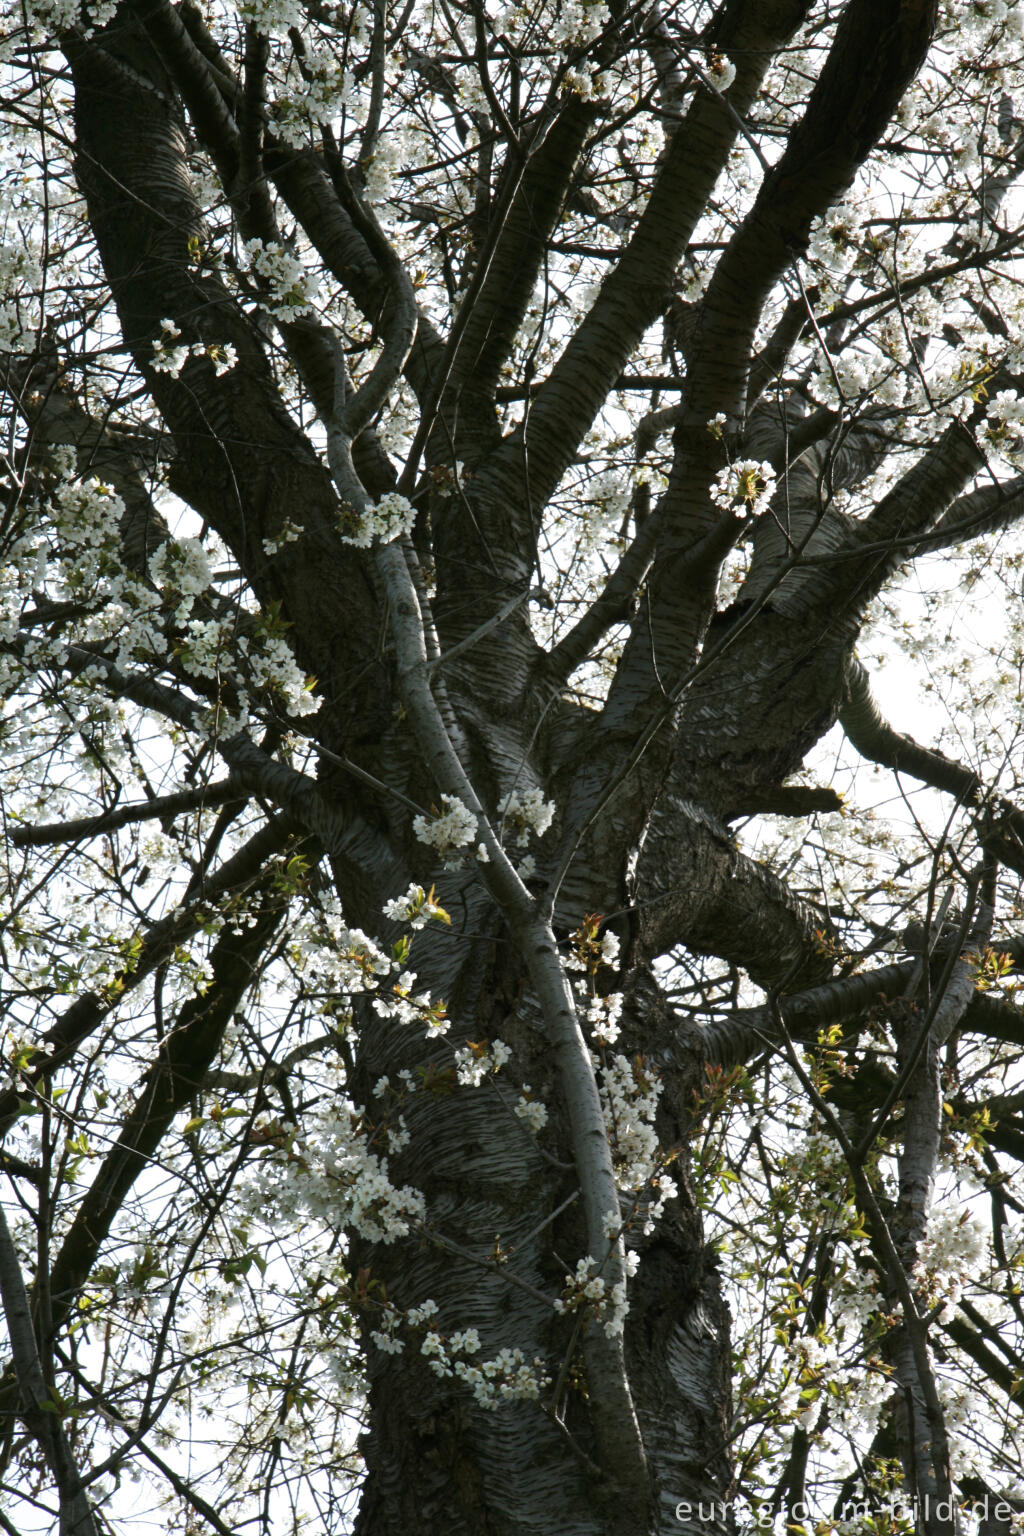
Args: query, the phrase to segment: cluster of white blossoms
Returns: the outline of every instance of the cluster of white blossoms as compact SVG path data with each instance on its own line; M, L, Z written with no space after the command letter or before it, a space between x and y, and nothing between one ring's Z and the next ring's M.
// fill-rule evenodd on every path
M7 552L0 581L0 626L11 636L17 632L22 605L34 594L44 593L54 601L71 600L82 606L80 614L57 635L31 633L23 640L18 667L2 666L11 679L21 667L65 666L68 644L76 642L100 647L120 667L143 655L149 658L167 653L159 599L146 584L125 570L118 557L119 536L126 509L118 494L95 478L78 481L72 449L55 450L49 466L55 483L38 501L39 523L30 535L15 541Z
M808 259L820 268L825 278L840 279L852 269L860 254L859 236L865 211L844 202L834 205L814 223L808 241Z
M611 76L607 72L569 67L562 72L561 82L563 90L586 101L602 98L611 94L610 85Z
M460 852L476 841L478 834L477 816L456 796L442 793L441 798L446 807L444 811L429 818L418 814L413 820L413 831L419 841L436 850L444 859L447 867L458 865Z
M592 1039L600 1046L612 1046L618 1039L621 1032L619 1023L623 1005L623 995L619 993L611 993L604 996L593 996L586 999L584 1016Z
M785 1355L789 1368L777 1391L775 1409L780 1418L796 1423L806 1430L814 1428L821 1410L822 1383L827 1380L833 1384L837 1383L840 1361L834 1344L826 1335L797 1334L785 1344Z
M1004 390L996 393L988 403L986 411L986 425L984 434L987 441L1004 459L1018 467L1024 462L1024 398L1012 390Z
M305 16L302 6L295 0L240 0L238 7L239 14L258 31L268 36L284 35L290 28L303 26Z
M375 539L382 544L386 544L411 531L415 521L416 513L412 503L405 497L396 492L388 492L360 515L347 514L343 542L358 548L369 548Z
M232 624L226 619L219 620L211 619L206 620L190 619L186 624L182 641L178 652L183 668L194 676L214 680L220 676L222 658L230 658L235 637Z
M713 50L706 66L706 76L713 89L720 93L729 89L736 77L736 67L734 63L719 51Z
M403 1327L408 1330L420 1327L439 1314L439 1308L433 1298L428 1298L422 1304L408 1308L404 1312L390 1302L384 1302L384 1310L379 1320L379 1329L370 1331L370 1338L382 1352L394 1355L404 1353L406 1340L399 1335L399 1329ZM472 1353L479 1348L478 1336L475 1341L470 1337L466 1352ZM477 1330L469 1330L470 1334L475 1335Z
M767 512L775 487L776 477L773 467L766 461L740 460L729 465L716 474L711 493L712 502L725 510L757 516Z
M42 283L42 271L36 255L28 246L2 244L0 248L0 352L17 350L27 346L38 323L38 303L35 297Z
M482 1083L485 1077L498 1073L511 1057L511 1048L502 1040L496 1037L489 1044L477 1043L457 1048L455 1052L455 1063L457 1079L460 1085L477 1087Z
M433 887L429 893L413 882L403 896L389 900L382 909L384 916L395 922L407 923L415 930L423 929L432 918L448 925L451 920L449 914L433 898L434 894Z
M675 1182L662 1169L663 1160L654 1126L658 1102L664 1084L649 1065L631 1062L621 1053L602 1063L593 1058L598 1075L601 1101L619 1188L632 1191L647 1191L644 1231L650 1233L667 1200L677 1195Z
M399 129L378 136L372 153L362 164L364 194L369 203L378 204L385 203L394 190L396 175L403 166L403 155L413 148L414 140L408 131Z
M303 1137L260 1161L245 1194L251 1214L278 1228L298 1232L308 1217L329 1223L334 1230L349 1225L368 1241L389 1244L408 1235L412 1225L426 1220L426 1204L421 1192L410 1186L395 1186L389 1176L388 1161L371 1147L364 1112L340 1093L329 1096L304 1118Z
M276 537L272 539L264 539L262 543L263 551L268 557L272 557L288 544L296 542L302 537L304 530L301 525L297 524L290 519L286 519Z
M408 1340L402 1332L422 1331L420 1354L426 1358L432 1372L440 1378L456 1378L470 1387L479 1406L492 1409L517 1401L536 1400L549 1381L541 1358L529 1363L521 1350L504 1348L489 1360L476 1359L482 1347L478 1329L471 1327L445 1335L437 1326L429 1326L440 1311L435 1301L428 1299L421 1304L402 1311L390 1302L378 1320L378 1327L370 1332L370 1338L379 1350L390 1355L403 1354Z
M548 1123L548 1112L546 1107L540 1100L527 1096L533 1094L529 1084L523 1084L523 1091L514 1108L515 1115L524 1122L532 1132L537 1133Z
M444 1005L432 1003L429 993L415 993L416 973L406 970L400 973L389 990L381 992L373 1001L372 1006L379 1017L392 1020L405 1025L424 1024L428 1039L447 1034L450 1024Z
M246 665L252 684L260 688L264 688L277 695L288 714L298 717L309 715L318 711L321 701L314 691L310 680L298 665L288 643L282 635L263 632L254 645L244 634L235 637L236 652Z
M592 937L586 929L582 929L573 935L574 946L563 962L568 970L593 972L601 965L613 967L617 964L621 946L617 935L611 930L606 930L599 939Z
M610 537L616 537L630 506L631 498L631 486L629 480L616 470L610 469L593 478L587 487L580 509L582 515L579 534L578 549L581 556L591 555L604 547ZM592 285L594 298L598 290L597 285Z
M87 38L95 28L104 26L112 19L117 7L117 0L95 0L88 6L88 13L92 26L83 27L84 16L81 0L32 0L31 4L25 5L25 13L30 23L47 34L81 28Z
M261 633L255 641L237 631L237 618L230 614L219 618L190 619L184 624L177 650L183 668L192 675L230 685L237 694L237 712L229 718L213 722L221 736L243 729L249 718L250 703L249 688L271 692L290 715L302 716L317 712L320 704L285 639L273 633Z
M73 478L74 466L56 454L53 469L58 477L44 507L53 525L61 563L55 564L42 541L35 549L31 573L23 573L31 589L89 604L72 634L64 633L59 647L44 636L54 664L64 665L68 639L100 647L118 667L166 657L173 646L183 670L232 690L231 715L222 706L210 716L208 727L220 736L243 729L248 722L255 690L270 692L289 714L302 717L317 711L320 702L284 637L253 615L251 634L239 633L237 613L194 618L195 601L211 590L212 574L208 555L200 540L185 537L165 539L148 561L151 586L123 568L119 555L120 530L125 514L124 502L111 488L94 479L82 481ZM44 660L37 652L34 663Z
M555 812L555 803L545 800L540 789L535 787L521 792L512 790L501 799L498 808L504 827L515 834L517 846L527 847L531 831L541 838L550 826Z
M563 0L562 4L545 15L545 42L550 48L559 50L574 49L592 42L610 22L610 16L604 0ZM534 9L514 0L513 3L503 5L498 8L493 24L497 34L505 34L513 41L521 41L525 31L535 25Z
M932 1304L943 1306L943 1316L947 1318L964 1288L975 1282L990 1261L986 1232L980 1220L967 1209L938 1203L930 1211L925 1238L921 1244L914 1270L915 1285L923 1290Z
M161 334L152 344L151 368L155 371L177 378L188 358L204 358L212 363L217 377L233 369L237 363L237 351L231 343L194 343L188 346L180 341L181 331L169 317L160 321Z
M295 147L302 147L308 140L311 129L331 123L344 111L349 120L360 124L365 116L365 106L351 71L343 68L330 54L309 54L304 61L303 73L293 92L282 91L275 99L272 109L274 127L278 137Z
M617 965L621 946L617 936L611 929L598 936L601 918L587 918L573 936L573 947L563 962L567 970L585 973L573 980L573 989L578 999L578 1008L589 1027L589 1035L599 1047L613 1046L621 1032L619 1024L623 1006L623 994L616 992L598 995L595 976L601 967L613 968Z
M881 353L873 353L870 357L850 349L831 359L831 365L822 368L810 378L809 387L815 400L833 409L841 404L865 399L869 396L880 404L900 405L906 394L907 381L904 368Z
M829 1412L833 1422L850 1436L860 1438L867 1444L873 1438L887 1404L892 1401L893 1385L888 1369L879 1361L872 1360L867 1370L858 1350L848 1360L844 1360L842 1371L835 1372L829 1387ZM863 1526L857 1526L857 1536L863 1536Z
M989 402L986 411L986 418L1001 422L1011 422L1017 424L1024 422L1024 398L1012 389L996 392Z
M574 1274L565 1276L565 1284L561 1295L555 1302L555 1310L562 1314L583 1311L600 1323L608 1337L613 1338L622 1334L628 1309L626 1277L635 1274L639 1264L639 1255L634 1252L626 1252L624 1259L626 1276L611 1286L599 1275L599 1262L589 1255L578 1260Z
M264 301L267 310L275 317L287 321L294 320L309 312L319 290L319 282L315 274L306 270L298 257L278 244L257 239L245 242L244 250L251 270L260 280L266 291Z
M178 599L174 614L175 622L183 625L189 618L196 598L208 590L212 583L212 573L206 552L200 541L192 538L169 539L159 546L149 560L149 573L154 583L165 596L172 596Z
M63 477L53 490L50 510L58 539L58 547L69 549L73 563L80 576L77 590L94 585L100 575L101 555L113 553L116 547L119 526L125 511L123 500L111 488L95 478L80 482Z
M406 1025L422 1025L429 1038L447 1032L448 1022L443 1003L433 1001L429 992L415 993L416 973L402 969L403 959L388 954L361 930L347 927L337 897L323 892L316 907L293 927L289 954L292 965L299 974L313 970L318 988L336 1000L347 1000L365 994L378 1016ZM387 1079L381 1079L379 1086L386 1092Z
M152 366L154 371L167 373L176 378L189 355L189 346L180 344L180 330L171 319L165 318L161 320L161 335L152 344Z
M475 1400L479 1406L492 1409L518 1401L536 1401L549 1382L542 1359L536 1357L531 1364L520 1349L503 1348L492 1358L476 1363L455 1359L449 1371L439 1371L438 1374L451 1374L471 1388ZM468 1330L461 1337L474 1334L475 1330Z
M215 375L218 377L231 370L238 364L237 351L232 343L208 343L193 348L193 355L204 357L213 364Z

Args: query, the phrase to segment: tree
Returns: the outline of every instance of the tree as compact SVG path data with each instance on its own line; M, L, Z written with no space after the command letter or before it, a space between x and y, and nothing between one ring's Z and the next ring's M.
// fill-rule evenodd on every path
M795 0L348 3L34 0L6 22L2 333L6 423L0 642L3 692L5 1191L0 1212L4 1530L117 1531L141 1516L167 1530L552 1533L729 1532L746 1525L1009 1534L1023 1512L1022 1097L1020 756L1022 439L1019 177L1023 164L1024 6Z

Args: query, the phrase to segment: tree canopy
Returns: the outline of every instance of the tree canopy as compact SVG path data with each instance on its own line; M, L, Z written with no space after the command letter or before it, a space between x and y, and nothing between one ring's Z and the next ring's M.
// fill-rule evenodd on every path
M11 1535L158 1532L615 1536L767 1530L1009 1536L1024 1524L1024 1009L1021 524L1024 519L1024 4L995 0L23 0L4 20L0 162L0 377L2 392L0 1087L0 1527Z

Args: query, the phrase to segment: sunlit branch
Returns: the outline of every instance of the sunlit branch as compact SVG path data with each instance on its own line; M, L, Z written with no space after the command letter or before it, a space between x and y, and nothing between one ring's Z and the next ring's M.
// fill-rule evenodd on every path
M429 662L424 642L422 618L403 549L387 544L378 550L378 563L390 597L396 645L399 654L404 697L422 749L439 786L458 797L476 817L488 858L481 872L522 946L548 1031L560 1063L563 1090L568 1101L574 1154L585 1209L588 1249L612 1287L624 1277L623 1244L609 1233L609 1215L618 1211L616 1183L596 1080L550 921L541 914L492 829L472 783L449 736L429 685ZM619 1340L598 1329L591 1330L582 1343L593 1391L592 1408L603 1462L609 1474L632 1498L646 1501L648 1470Z

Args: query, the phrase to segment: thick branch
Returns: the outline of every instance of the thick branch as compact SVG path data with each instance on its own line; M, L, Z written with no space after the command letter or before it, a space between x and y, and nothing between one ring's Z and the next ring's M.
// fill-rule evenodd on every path
M867 760L911 776L952 795L965 806L984 808L987 822L984 840L999 860L1024 875L1024 815L1008 801L987 790L977 774L934 750L924 747L887 724L872 694L868 674L856 657L850 657L846 669L846 700L838 716L851 745Z
M696 1046L709 1063L726 1069L745 1062L779 1042L778 1016L796 1039L814 1038L822 1028L859 1017L873 1006L902 994L915 969L915 960L905 960L779 997L775 1009L767 1005L716 1016L699 1026L691 1026L684 1040L688 1049Z
M890 0L850 0L841 14L834 40L801 119L790 135L783 156L764 181L753 206L719 263L701 308L699 365L692 371L689 403L707 419L716 409L738 414L744 404L752 338L768 293L806 244L812 224L848 187L889 123L901 97L921 66L934 31L936 8L932 0L892 7Z
M167 819L192 811L201 811L219 806L243 803L245 797L239 793L239 786L229 779L195 789L157 797L152 800L119 806L94 817L56 823L12 827L8 838L14 847L39 846L68 843L114 831L126 825L152 819Z
M525 164L510 156L503 174L518 183L496 239L488 239L484 249L490 255L485 279L477 294L451 377L452 386L490 395L509 356L543 264L594 109L572 96L553 121L538 124L525 148ZM494 202L494 213L504 210L500 193Z
M248 989L258 977L261 960L284 915L287 903L271 881L261 890L257 918L237 935L230 924L223 929L211 953L212 980L206 991L185 1003L145 1078L114 1147L108 1153L79 1206L50 1274L50 1286L54 1326L59 1328L66 1319L133 1184L146 1167L175 1116L199 1092L229 1024Z
M684 120L676 127L643 215L617 266L609 273L592 308L564 350L534 402L528 419L529 499L537 507L549 499L577 447L646 329L654 322L671 295L675 270L736 137L737 126L753 101L776 50L786 42L806 14L805 0L775 0L770 4L748 2L728 7L716 45L736 61L737 75L726 97L710 91L698 91ZM522 444L514 442L492 457L486 477L510 489L523 478Z
M90 1503L77 1468L52 1395L48 1392L38 1352L28 1299L17 1254L8 1226L4 1209L0 1203L0 1289L20 1401L19 1410L51 1470L58 1493L60 1517L60 1536L99 1536Z
M175 949L197 932L224 898L246 892L260 876L267 861L279 854L294 834L293 822L279 815L258 830L237 852L203 880L201 890L190 890L187 901L149 928L138 952L103 992L80 995L42 1039L48 1051L36 1054L21 1084L0 1093L0 1136L7 1132L38 1085L66 1061L128 994L174 954Z
M79 152L76 168L124 337L173 436L177 455L170 477L173 489L218 529L263 605L280 604L304 667L317 676L327 700L344 700L351 730L376 736L388 689L373 641L377 627L376 602L358 557L341 542L336 500L328 473L283 404L256 329L238 306L213 265L193 262L188 241L204 243L201 211L189 178L183 125L170 102L117 68L117 52L135 48L149 61L153 51L127 18L89 41L67 42L75 84L75 110ZM153 369L153 348L165 316L175 321L184 343L235 347L239 363L221 378L206 354L190 356L178 377ZM304 534L270 558L264 552L299 508ZM355 691L351 678L363 672L367 685Z
M561 1080L568 1107L575 1161L584 1204L588 1248L609 1288L625 1281L623 1241L610 1235L609 1218L617 1220L618 1194L602 1107L588 1048L581 1031L571 990L551 927L543 918L500 843L451 740L430 689L430 669L418 600L402 548L394 544L381 547L377 560L389 594L402 692L418 741L440 789L458 797L474 813L488 857L481 873L519 940L559 1062ZM585 1335L583 1345L591 1390L591 1409L605 1471L626 1497L639 1502L626 1528L644 1529L648 1487L646 1461L625 1369L621 1341L596 1328Z
M903 476L866 519L857 525L858 539L865 556L865 573L858 585L858 598L861 608L874 596L905 557L905 551L900 542L916 535L926 535L964 488L983 466L983 456L967 426L956 422L951 424L908 472ZM872 558L876 546L884 552Z

